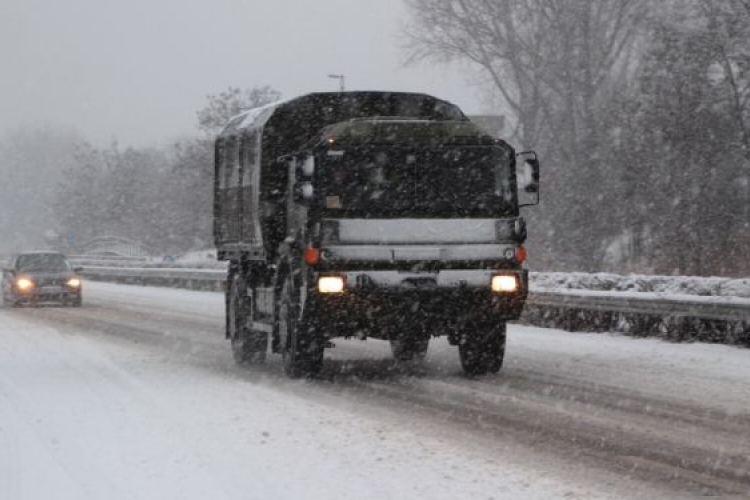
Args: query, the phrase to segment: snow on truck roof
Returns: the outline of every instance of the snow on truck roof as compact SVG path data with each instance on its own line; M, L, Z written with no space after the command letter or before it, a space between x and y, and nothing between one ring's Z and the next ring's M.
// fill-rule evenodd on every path
M293 99L283 99L260 107L252 108L232 117L220 134L220 136L230 135L237 131L252 128L260 128L264 124L277 108L291 101Z
M247 110L231 118L219 135L220 138L234 135L244 130L255 129L262 129L271 118L279 111L315 106L322 107L337 107L352 106L354 102L363 107L371 106L382 111L371 113L372 117L395 116L402 119L447 120L468 120L456 105L427 94L417 93L381 91L350 91L348 92L328 92L312 93L292 98L280 100L263 106ZM369 115L361 109L357 109L355 116L342 116L341 120L335 119L334 122L355 118L361 118ZM339 112L335 115L347 115ZM382 113L384 107L389 109Z

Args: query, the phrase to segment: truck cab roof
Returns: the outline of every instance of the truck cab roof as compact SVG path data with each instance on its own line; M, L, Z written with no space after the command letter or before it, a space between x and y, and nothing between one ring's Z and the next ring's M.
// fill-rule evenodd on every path
M219 139L238 135L254 129L261 130L272 126L279 121L290 121L298 123L315 123L318 127L316 132L325 126L352 119L378 117L383 119L388 117L403 119L469 121L456 105L426 94L418 93L379 91L352 91L350 92L326 92L312 93L280 101L246 111L237 115L231 119L219 135Z

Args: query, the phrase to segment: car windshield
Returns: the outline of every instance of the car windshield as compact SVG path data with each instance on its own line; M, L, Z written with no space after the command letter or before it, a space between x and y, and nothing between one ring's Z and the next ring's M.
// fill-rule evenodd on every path
M319 203L327 216L357 218L385 218L400 217L435 218L456 217L493 218L510 214L515 205L511 182L510 156L503 148L470 146L415 151L373 148L366 151L345 152L337 156L329 156L322 169Z
M42 271L59 272L70 271L71 267L63 255L57 254L29 254L19 256L16 263L17 270L22 271Z

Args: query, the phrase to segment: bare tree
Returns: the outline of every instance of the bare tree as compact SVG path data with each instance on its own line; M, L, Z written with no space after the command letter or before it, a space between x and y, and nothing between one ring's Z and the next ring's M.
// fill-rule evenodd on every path
M737 136L748 162L747 168L750 172L750 0L732 0L718 3L710 0L699 0L698 5L706 21L706 33L705 42L707 50L711 52L719 70L718 79L720 84L724 86L727 102L737 126Z
M516 120L515 143L540 149L560 167L550 172L546 180L555 184L555 189L545 201L544 213L556 214L555 223L546 228L540 247L553 247L571 257L576 268L596 268L603 255L602 239L618 229L596 204L597 199L591 196L593 185L605 197L609 172L601 162L604 134L601 125L606 102L611 96L612 83L622 79L629 71L639 32L648 13L648 3L643 0L425 0L406 0L412 22L407 29L412 60L434 58L444 61L458 60L470 62L486 74Z
M470 0L445 1L433 0L406 0L412 16L412 23L408 32L411 42L411 55L413 59L436 58L446 61L453 60L468 60L486 72L505 103L518 119L521 141L526 144L536 143L538 132L536 125L542 109L541 82L533 76L529 51L520 49L537 40L528 37L528 29L521 18L525 11L519 3L506 0L495 2L485 2Z
M652 25L649 43L639 70L639 84L629 98L632 113L624 131L626 145L618 150L612 161L620 164L619 171L634 171L634 179L641 185L629 197L636 206L648 207L638 222L649 229L648 240L643 242L644 255L655 272L704 275L741 275L747 272L749 233L745 212L748 204L746 186L747 172L742 122L737 111L736 89L742 88L731 83L730 69L735 73L737 82L742 82L741 64L734 62L744 41L739 37L727 37L718 21L732 25L741 12L736 9L731 16L719 20L713 5L702 4L703 0L681 4L682 10L665 13ZM723 10L731 4L721 3Z
M489 76L494 87L517 118L520 142L525 146L537 145L545 127L554 137L559 134L554 122L561 102L566 106L569 126L586 120L595 106L594 100L604 84L626 66L639 24L646 12L645 0L571 0L563 3L558 0L406 0L413 21L407 29L412 59L436 58L444 61L457 60L470 61Z

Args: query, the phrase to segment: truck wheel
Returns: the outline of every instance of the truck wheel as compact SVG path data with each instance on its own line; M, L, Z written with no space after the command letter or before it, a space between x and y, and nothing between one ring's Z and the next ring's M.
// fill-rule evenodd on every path
M294 288L291 275L285 280L281 293L279 307L279 331L283 355L284 368L287 375L292 378L310 377L318 373L322 366L324 349L317 340L310 335L304 324L300 319L300 306L297 292Z
M244 292L245 288L244 281L239 275L235 275L229 284L227 307L227 317L228 335L230 339L234 359L237 364L260 363L265 361L268 341L266 333L251 331L248 327L248 320L251 315L252 300Z
M459 355L462 367L465 373L469 375L482 375L488 373L498 373L502 366L504 358L506 341L506 325L504 321L497 324L478 326L472 331L468 332L459 344Z
M398 338L390 340L390 346L394 357L397 361L406 362L415 361L419 362L424 359L429 345L429 339L420 339Z

